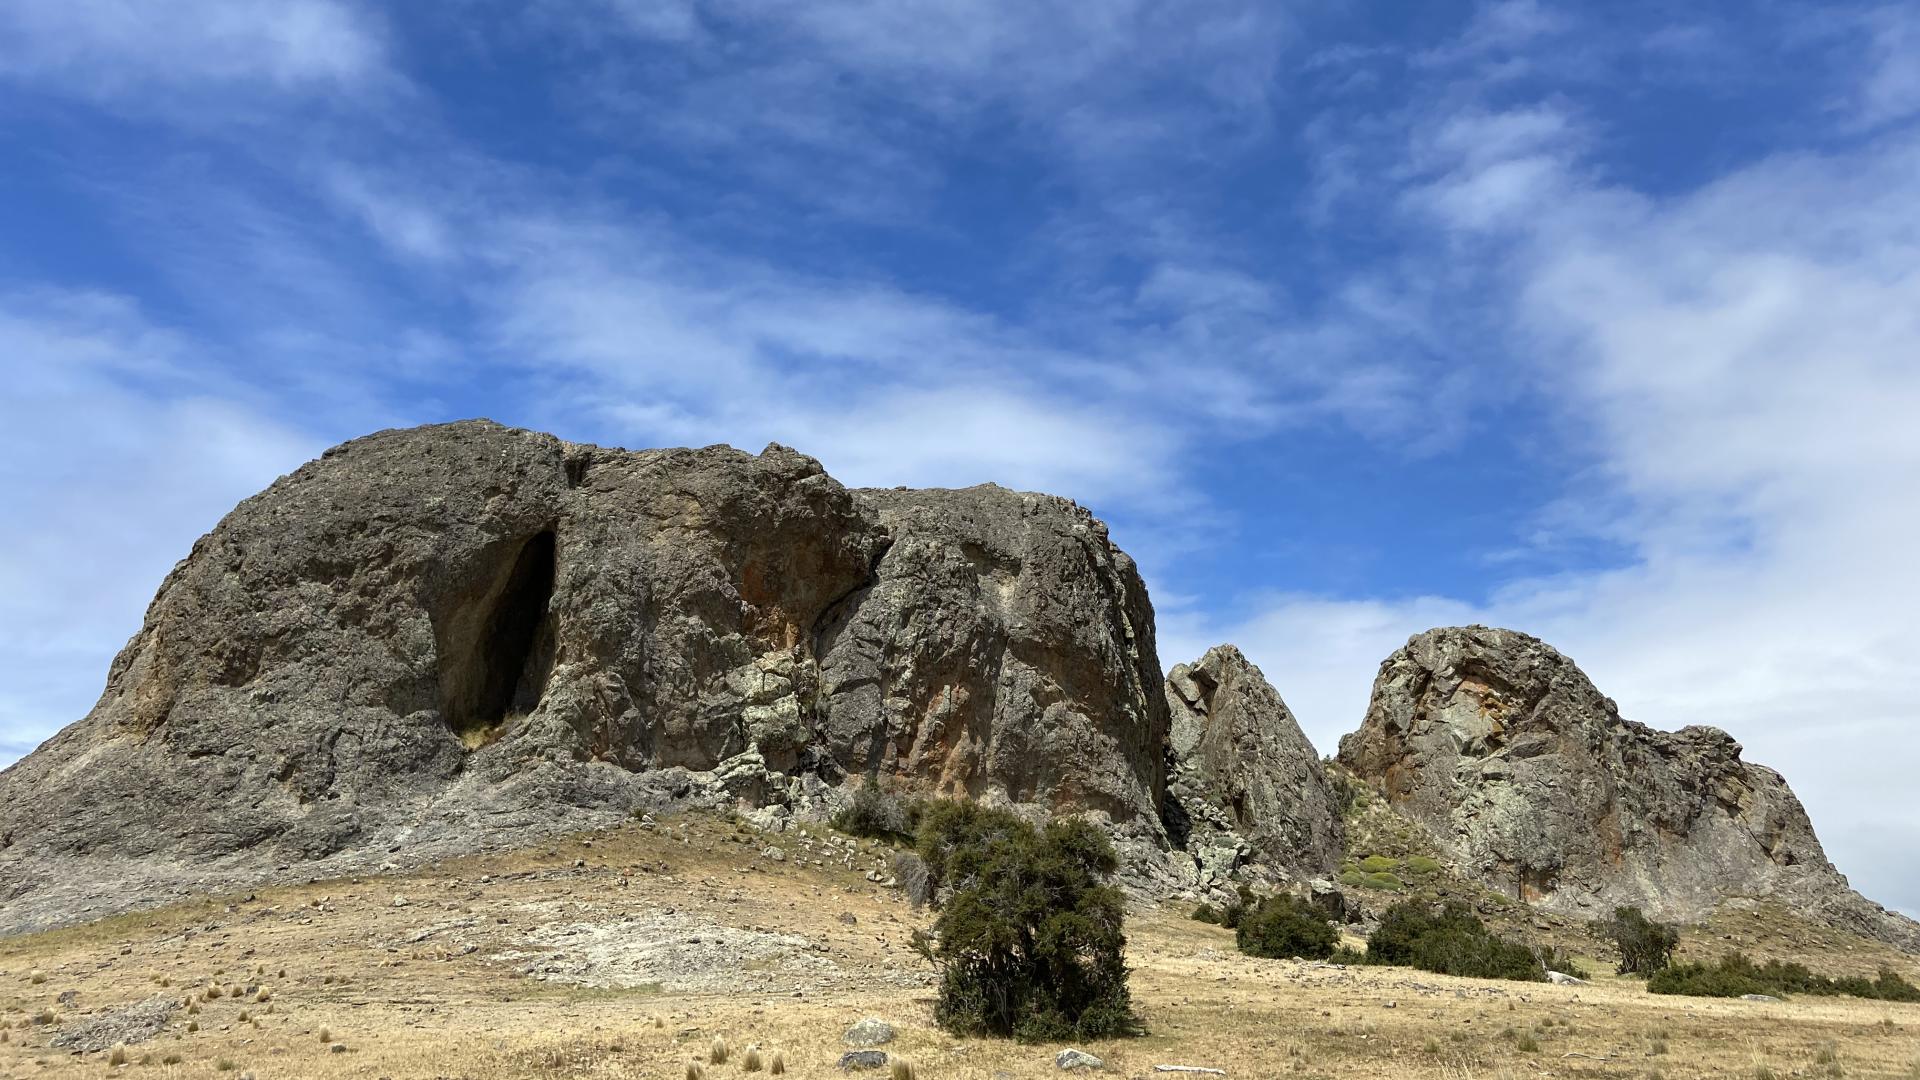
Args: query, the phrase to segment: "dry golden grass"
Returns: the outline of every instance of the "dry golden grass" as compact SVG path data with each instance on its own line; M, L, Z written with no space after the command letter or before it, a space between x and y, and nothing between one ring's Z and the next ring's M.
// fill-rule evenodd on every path
M900 1032L886 1050L924 1080L1054 1077L1057 1046L952 1038L931 1025L932 990L891 984L884 977L920 970L908 937L931 919L851 871L758 860L759 848L792 838L741 834L726 823L692 822L652 831L630 828L505 855L461 859L412 875L258 890L256 899L218 897L0 943L0 1077L102 1075L111 1054L70 1055L47 1044L74 1013L146 1000L162 985L222 989L153 1040L129 1048L125 1076L308 1078L543 1078L547 1080L745 1076L747 1061L762 1058L766 1076L835 1077L844 1028L865 1015L887 1018ZM1920 1006L1803 997L1777 1004L1648 996L1639 983L1603 975L1586 987L1477 982L1397 969L1350 969L1247 958L1234 951L1231 932L1186 920L1178 910L1136 910L1129 927L1134 994L1146 1035L1080 1046L1107 1061L1106 1076L1147 1077L1159 1062L1221 1067L1233 1078L1354 1076L1385 1080L1530 1078L1857 1077L1920 1078ZM592 989L531 978L501 942L541 918L565 922L580 904L635 919L671 906L730 925L804 936L853 979L842 985L684 993L656 987ZM1817 939L1807 930L1794 947L1835 949L1852 965L1887 962L1887 950L1859 941ZM446 922L509 935L473 952L454 948L428 929ZM1742 947L1763 956L1767 927L1756 917L1741 924ZM277 971L271 992L245 993L247 984L264 971ZM717 1043L743 1048L706 1064ZM73 1006L55 1003L66 988L81 992ZM1909 976L1920 976L1912 958L1896 958ZM329 1049L344 1030L345 1053Z

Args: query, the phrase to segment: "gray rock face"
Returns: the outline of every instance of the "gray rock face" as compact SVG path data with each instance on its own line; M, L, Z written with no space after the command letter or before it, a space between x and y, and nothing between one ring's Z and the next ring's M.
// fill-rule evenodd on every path
M1118 822L1156 822L1164 785L1162 746L1168 729L1147 593L1131 559L1112 545L1103 524L1069 501L986 485L962 490L862 490L855 497L892 537L869 586L849 597L820 633L820 734L825 755L850 772L901 777L930 792L1097 809Z
M178 998L160 994L137 1004L112 1009L68 1023L48 1041L50 1047L80 1053L104 1051L116 1045L136 1045L152 1038L161 1032L181 1005Z
M1064 1071L1077 1070L1099 1070L1105 1066L1101 1058L1081 1050L1069 1048L1062 1050L1056 1055L1055 1062L1056 1068Z
M1145 588L1098 521L1068 501L989 488L937 492L848 492L813 460L786 448L621 451L476 421L376 434L335 448L234 509L167 578L91 713L0 776L0 927L21 928L137 902L141 883L171 876L184 891L341 854L425 857L620 819L633 808L822 800L839 774L888 772L935 790L1104 813L1157 827L1165 717Z
M1777 772L1741 760L1739 745L1717 728L1691 727L1670 734L1625 719L1572 662L1535 637L1475 625L1420 633L1382 664L1363 726L1341 742L1340 761L1434 835L1459 865L1493 887L1563 913L1596 916L1620 904L1636 904L1659 918L1697 920L1731 898L1764 896L1816 917L1912 949L1920 948L1920 926L1857 895L1826 859L1804 810Z
M864 1018L851 1026L843 1036L843 1041L848 1045L858 1047L870 1047L882 1045L892 1042L895 1037L895 1030L892 1025L875 1018Z
M1303 879L1333 873L1343 853L1342 817L1320 759L1282 699L1260 672L1231 644L1212 648L1199 661L1174 667L1165 684L1170 717L1168 817L1172 831L1185 834L1185 848L1198 859L1204 884L1245 863L1251 871Z

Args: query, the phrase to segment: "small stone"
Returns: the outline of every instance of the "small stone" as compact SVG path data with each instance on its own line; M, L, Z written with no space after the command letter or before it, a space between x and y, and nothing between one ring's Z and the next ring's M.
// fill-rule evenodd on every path
M1076 1049L1065 1049L1056 1054L1055 1065L1060 1070L1098 1070L1103 1068L1104 1064L1103 1060L1089 1053Z
M890 1024L875 1018L866 1018L859 1021L847 1030L844 1036L844 1042L849 1046L866 1047L883 1045L892 1041L895 1037L896 1031Z
M850 912L843 912L838 917L838 921L845 925L856 925L858 921L857 916Z
M1560 985L1588 985L1587 980L1560 972L1550 970L1546 972L1549 982Z
M335 1042L329 1046L329 1053L336 1054L342 1054L347 1052L347 1044Z
M1741 996L1741 999L1746 1001L1774 1003L1780 1002L1782 999L1774 996L1763 994L1746 994Z
M783 862L787 859L783 850L776 846L769 845L760 853L763 858L776 863Z
M843 1054L836 1066L843 1071L850 1071L883 1068L889 1064L888 1056L885 1052L870 1050L857 1050Z

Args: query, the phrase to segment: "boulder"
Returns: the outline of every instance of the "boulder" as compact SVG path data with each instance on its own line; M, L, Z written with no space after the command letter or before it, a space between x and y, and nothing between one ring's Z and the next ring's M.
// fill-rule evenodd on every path
M882 1045L892 1042L895 1037L895 1029L889 1024L876 1018L865 1018L852 1025L843 1036L843 1041L848 1045L858 1047L870 1047Z
M1338 867L1344 845L1341 810L1319 757L1281 697L1236 647L1224 644L1209 650L1199 661L1174 667L1165 684L1169 715L1169 827L1197 859L1204 877L1218 879L1244 861L1303 879L1330 874Z
M1079 1049L1062 1049L1055 1057L1055 1066L1061 1070L1101 1070L1104 1066L1103 1059Z
M1498 890L1563 914L1593 918L1630 903L1661 919L1697 921L1734 897L1763 897L1788 904L1800 913L1913 950L1920 949L1920 926L1855 894L1825 856L1802 806L1777 772L1742 760L1740 746L1723 731L1699 726L1666 733L1626 719L1571 660L1536 638L1509 630L1472 626L1435 629L1416 636L1382 664L1364 722L1341 742L1339 761L1429 832L1461 870Z
M856 1071L885 1068L889 1065L889 1057L885 1052L870 1050L858 1050L844 1053L837 1062L837 1067L843 1071Z

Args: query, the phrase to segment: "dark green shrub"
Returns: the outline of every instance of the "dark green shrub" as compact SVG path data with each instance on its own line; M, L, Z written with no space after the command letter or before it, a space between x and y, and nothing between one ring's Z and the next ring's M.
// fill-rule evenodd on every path
M1767 994L1773 989L1762 984L1754 977L1751 962L1736 954L1724 959L1738 961L1734 964L1672 963L1649 976L1647 988L1651 993L1714 997L1738 997L1749 994Z
M1218 907L1209 902L1202 902L1190 913L1190 918L1197 921L1236 930L1244 914L1258 901L1247 885L1238 885L1235 899Z
M915 833L921 808L881 789L877 784L869 779L855 791L852 803L833 817L832 826L851 835L900 842L910 841Z
M1308 903L1284 894L1264 899L1240 918L1236 933L1236 943L1240 951L1249 955L1270 958L1326 959L1331 956L1339 940L1338 932L1322 912Z
M1131 1033L1135 1028L1124 960L1123 899L1106 880L1118 864L1107 838L1085 822L1057 821L1040 830L1010 813L952 801L929 808L922 820L918 848L934 879L950 890L930 935L916 935L915 948L940 971L940 986L934 1013L936 1022L955 1034L1012 1036L1025 1041L1093 1039Z
M1368 940L1365 963L1410 966L1437 973L1471 977L1545 981L1545 967L1533 948L1495 936L1466 905L1453 901L1438 911L1417 902L1401 902L1389 908Z
M1597 923L1598 935L1614 944L1620 955L1617 973L1648 976L1668 966L1680 939L1676 926L1651 921L1638 907L1624 906L1615 909L1611 919Z
M1885 1001L1920 1002L1920 989L1890 970L1882 969L1874 980L1852 975L1835 978L1818 975L1799 963L1771 961L1761 966L1742 954L1734 953L1723 956L1717 963L1672 964L1654 973L1648 982L1648 990L1654 993L1717 997L1734 997L1752 994L1783 996L1797 993L1824 996L1844 995Z

